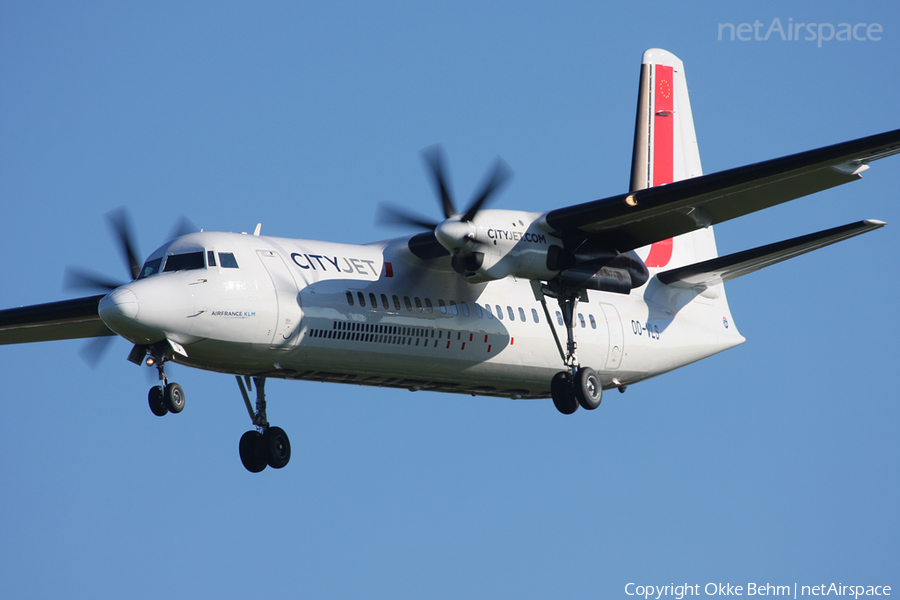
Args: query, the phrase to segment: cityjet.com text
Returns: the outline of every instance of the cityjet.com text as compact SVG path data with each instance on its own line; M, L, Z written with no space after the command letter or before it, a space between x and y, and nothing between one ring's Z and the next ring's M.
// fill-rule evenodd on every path
M658 600L669 597L679 600L693 596L779 596L796 598L804 596L839 596L857 599L861 597L891 596L891 586L845 585L841 583L810 585L800 585L796 583L789 585L780 585L751 583L743 584L719 583L695 584L643 585L630 582L624 587L626 595Z

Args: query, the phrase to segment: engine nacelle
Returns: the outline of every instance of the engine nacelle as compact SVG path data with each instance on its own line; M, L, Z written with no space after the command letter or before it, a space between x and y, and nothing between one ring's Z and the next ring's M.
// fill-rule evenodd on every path
M594 242L583 243L573 251L564 249L562 241L541 218L541 214L506 210L482 210L470 221L460 221L458 217L453 217L439 224L434 232L419 234L410 239L409 248L419 259L428 260L449 255L452 268L470 282L477 283L513 276L518 278L543 281L557 280L564 287L582 288L625 293L646 283L649 277L646 266L634 252L619 254Z

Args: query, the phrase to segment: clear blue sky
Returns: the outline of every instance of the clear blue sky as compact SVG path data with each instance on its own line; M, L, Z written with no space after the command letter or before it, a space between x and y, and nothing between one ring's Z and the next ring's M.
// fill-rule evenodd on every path
M900 586L900 520L898 516L897 277L899 156L876 163L862 181L717 227L720 253L737 251L865 218L885 219L889 227L734 281L727 288L735 322L749 342L719 356L606 397L601 410L565 418L543 403L275 381L268 384L270 420L289 432L294 450L290 467L252 477L238 461L238 438L250 425L233 377L175 367L171 376L185 387L188 408L178 417L156 419L147 408L148 371L125 361L130 346L119 339L94 371L81 362L78 341L0 347L0 598L244 598L258 594L292 598L625 598L625 583L831 583ZM3 209L0 308L71 298L61 287L65 266L82 265L119 278L126 274L103 215L123 203L132 211L143 256L161 244L181 213L206 230L253 231L280 236L362 243L401 233L373 226L376 203L387 200L436 216L439 212L417 152L436 141L445 144L457 196L466 199L495 155L502 155L517 174L494 207L545 210L623 192L627 187L640 57L645 48L664 47L684 60L704 168L708 173L898 127L900 14L895 1L731 4L711 1L683 10L678 3L520 2L0 3L0 197ZM879 24L881 41L718 41L718 25L771 21Z

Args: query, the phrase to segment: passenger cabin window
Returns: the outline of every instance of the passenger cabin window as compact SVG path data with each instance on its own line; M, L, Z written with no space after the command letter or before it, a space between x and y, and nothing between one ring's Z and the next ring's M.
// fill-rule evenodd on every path
M184 270L202 269L205 268L204 253L201 251L188 253L172 255L167 257L164 269L164 272L168 272Z
M146 262L138 278L139 279L144 278L159 272L160 267L162 263L162 257L150 260Z
M536 310L537 309L532 308L531 310L533 319L535 323L540 323L538 313Z
M239 268L236 260L233 253L219 252L219 262L222 268Z

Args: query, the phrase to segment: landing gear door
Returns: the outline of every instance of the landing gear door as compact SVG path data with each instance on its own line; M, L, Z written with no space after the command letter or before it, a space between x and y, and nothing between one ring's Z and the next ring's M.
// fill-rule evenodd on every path
M298 343L302 315L299 290L295 281L282 257L276 252L269 250L257 250L258 254L273 284L278 306L276 324L271 342L274 349L289 350Z

